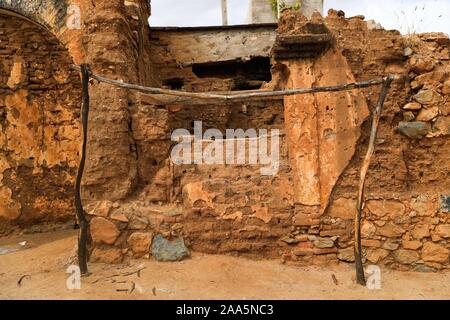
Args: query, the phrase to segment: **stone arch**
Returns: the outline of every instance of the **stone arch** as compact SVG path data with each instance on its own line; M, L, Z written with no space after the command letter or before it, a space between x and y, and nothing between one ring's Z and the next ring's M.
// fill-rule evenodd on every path
M58 34L63 29L66 22L67 9L70 6L66 0L39 0L33 1L11 0L0 0L0 8L22 16L43 26L53 33Z
M70 21L74 19L74 7L79 13L79 21L80 27L82 18L81 11L81 3L70 2L66 0L40 0L34 1L12 0L0 0L0 13L6 14L20 19L24 19L30 22L38 25L45 29L56 37L69 51L75 63L79 64L83 62L85 53L81 50L82 34L81 28L76 28L70 27Z
M80 128L78 119L80 110L81 87L78 73L66 67L74 61L66 47L47 25L15 11L2 9L0 13L0 167L0 233L9 232L13 226L29 226L39 222L39 229L44 223L65 222L73 219L73 188L78 160ZM25 1L4 1L0 0L0 4L9 3L19 4Z

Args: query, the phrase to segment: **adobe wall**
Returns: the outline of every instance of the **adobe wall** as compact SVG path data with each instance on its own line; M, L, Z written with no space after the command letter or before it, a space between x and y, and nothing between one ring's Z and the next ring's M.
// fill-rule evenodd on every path
M150 40L150 61L154 75L153 82L154 86L172 89L191 91L233 91L251 87L255 89L260 88L271 81L270 66L270 51L276 37L274 24L260 26L209 27L191 28L152 28ZM283 106L282 99L274 99L246 104L239 103L227 104L193 104L174 101L158 105L144 94L136 94L137 107L131 110L133 139L136 143L138 172L138 180L134 195L144 197L146 201L170 202L181 197L184 182L180 180L181 170L176 169L180 173L174 173L168 160L172 144L171 135L174 130L184 128L193 134L193 121L202 121L203 131L214 127L224 132L230 128L283 128ZM201 67L208 74L196 74L197 66Z
M281 113L278 102L269 102L265 112L276 114L280 122L252 122L256 128L281 128L281 165L279 175L262 177L257 166L199 165L173 166L168 158L170 128L184 127L189 130L189 120L204 120L212 126L226 127L228 115L221 113L229 108L240 110L243 106L211 106L182 104L154 105L142 95L133 132L139 134L138 145L143 154L160 156L153 163L158 166L133 200L124 202L111 201L95 203L88 208L93 220L91 228L95 248L92 254L92 261L120 262L131 257L150 257L152 242L157 234L169 239L183 238L189 249L209 253L222 253L263 258L276 258L300 264L324 264L353 261L353 223L356 193L362 159L365 155L370 128L369 113L374 108L380 89L376 87L365 90L284 98ZM370 30L361 18L345 19L332 10L324 22L336 40L332 47L316 58L280 60L272 57L272 81L262 88L284 88L334 84L379 78L389 72L403 73L415 81L395 83L387 99L374 155L368 175L362 233L363 232L364 261L394 268L427 271L448 268L449 250L448 194L449 180L447 107L448 57L448 39L438 35L423 35L414 42L405 39L396 31ZM153 60L167 68L172 76L193 81L183 81L184 88L202 91L210 86L233 90L228 79L212 77L205 83L195 77L188 66L177 65L176 53L158 47ZM282 35L301 33L305 21L297 15L285 14L277 32ZM317 117L321 124L296 127L295 121ZM312 129L309 140L296 140L296 130ZM294 160L301 153L315 156L304 162ZM414 100L422 101L413 112L407 103ZM314 179L303 184L299 174L310 175ZM169 42L154 39L154 43L166 48ZM431 88L435 93L419 92ZM163 86L163 78L154 78ZM422 59L430 59L432 67ZM315 23L323 23L317 16ZM316 145L307 145L317 139ZM140 170L144 179L148 175ZM251 119L259 113L251 113ZM236 126L245 124L237 121Z
M66 67L72 62L67 49L56 39L31 22L0 14L0 146L0 232L4 231L12 220L14 225L30 226L38 222L43 229L45 222L54 221L64 222L70 220L73 213L73 188L78 160L78 156L80 129L78 120L80 110L81 88L78 74Z
M198 57L196 51L182 50L200 36L179 37L170 31L151 38L146 22L149 9L147 1L110 1L106 2L76 1L81 11L81 30L67 28L69 2L40 0L40 8L25 2L0 1L0 8L16 12L46 27L47 32L35 30L14 45L21 50L32 50L24 57L4 50L0 106L3 144L2 159L1 213L9 220L3 226L29 221L66 220L70 214L70 190L75 172L79 134L78 128L79 86L71 72L67 78L55 76L65 72L69 63L89 63L95 73L127 82L196 91L258 89L280 89L373 79L391 72L407 74L412 81L394 84L387 99L374 155L368 176L363 223L364 255L367 262L387 265L393 268L426 271L448 268L449 262L449 115L449 39L439 34L427 34L406 39L395 31L371 30L361 18L345 19L332 10L324 22L316 15L312 24L325 24L336 41L320 55L313 58L280 59L271 54L271 80L248 78L250 74L259 74L259 65L267 66L268 51L273 44L261 48L263 61L209 58L190 65L186 56ZM132 257L150 257L152 241L157 234L169 239L184 238L188 248L201 252L243 255L259 258L279 258L296 263L313 264L352 261L353 214L361 161L365 154L370 129L369 112L374 108L380 88L343 93L302 96L235 104L213 105L172 101L157 103L149 97L92 81L88 158L83 193L91 224L91 261L120 262ZM260 176L259 166L199 165L173 166L169 157L173 142L169 140L172 129L183 128L192 134L193 120L203 120L208 128L280 129L280 170L277 176ZM305 21L300 15L287 12L280 21L279 35L302 34ZM58 64L34 65L37 55L52 51L58 58ZM21 143L34 141L24 148L14 145L17 131L22 133ZM68 90L68 104L59 105ZM20 28L33 28L20 20ZM235 33L221 34L232 39ZM270 32L263 37L274 39ZM39 139L26 139L39 134Z
M367 80L380 77L390 72L407 75L411 81L395 83L387 98L376 144L376 150L368 173L365 196L367 200L363 218L363 247L367 262L387 265L398 269L437 270L448 267L449 257L448 191L450 186L448 157L449 145L447 89L449 76L449 38L441 34L426 34L405 39L397 31L370 30L361 18L345 19L332 10L324 22L334 35L357 81ZM361 135L353 155L332 189L329 201L319 201L321 207L327 207L323 214L319 213L314 219L309 219L302 213L293 218L297 229L291 236L296 239L298 231L309 235L287 252L290 259L304 261L333 261L337 258L343 261L353 261L353 224L357 185L361 164L365 154L370 132L370 122L366 121L361 127ZM301 18L294 15L284 15L279 31L283 33L296 33L296 28L291 25L302 26ZM375 107L380 88L364 89L370 111ZM292 74L297 75L301 62L289 61L288 66ZM318 94L316 100L317 109L329 99L326 94ZM318 177L317 182L322 188L329 185L329 177ZM324 143L319 144L324 151L319 151L319 158L326 157L330 151ZM320 70L313 82L324 81ZM329 250L327 254L316 256L317 249ZM322 71L331 60L326 60L322 66L316 62ZM298 171L307 173L310 167L299 167ZM284 103L289 112L289 100ZM337 113L336 118L342 117L343 113ZM332 72L323 73L328 77ZM339 108L339 103L332 106Z
M27 186L18 184L15 190L1 190L7 207L2 209L2 216L6 217L2 223L6 232L24 219L37 225L46 221L71 220L74 224L74 212L69 200L73 192L73 180L78 160L77 154L81 137L78 129L80 97L78 73L70 72L70 64L88 63L95 73L133 83L151 84L151 73L144 63L148 58L148 18L150 10L148 1L103 1L94 3L90 1L55 1L51 0L29 1L11 1L1 0L0 5L3 43L2 52L3 63L1 104L3 121L14 122L17 128L30 135L36 135L31 143L24 135L24 142L31 145L13 148L12 132L2 123L2 134L10 139L9 146L17 155L7 150L1 156L9 158L5 163L2 158L2 170L18 170L18 181L28 181ZM91 107L88 140L88 156L83 184L82 196L86 202L93 199L122 199L132 193L137 181L136 154L131 129L130 107L134 102L128 91L93 82L90 89ZM28 118L21 118L16 108L29 108L33 110ZM25 32L23 37L19 32L12 33L15 37L10 37L9 22ZM2 177L10 185L16 178L11 173ZM7 85L10 77L18 85L13 89ZM48 206L53 198L52 209Z

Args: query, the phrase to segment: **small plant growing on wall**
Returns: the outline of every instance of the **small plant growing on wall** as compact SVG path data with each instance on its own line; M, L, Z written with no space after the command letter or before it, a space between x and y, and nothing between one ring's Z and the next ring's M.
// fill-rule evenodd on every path
M293 4L288 4L284 1L280 0L269 0L267 1L271 4L272 10L275 16L278 17L278 12L282 12L284 10L292 10L296 11L300 10L302 5L302 1L300 0Z

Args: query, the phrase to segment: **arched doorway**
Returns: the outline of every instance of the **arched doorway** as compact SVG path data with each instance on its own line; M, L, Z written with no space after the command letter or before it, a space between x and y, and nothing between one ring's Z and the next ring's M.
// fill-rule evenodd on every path
M79 118L81 93L80 79L78 73L68 68L72 61L68 51L48 30L26 18L21 18L15 13L2 10L0 16L0 233L4 233L16 226L27 227L37 222L42 225L73 220L73 188L78 159L80 133Z

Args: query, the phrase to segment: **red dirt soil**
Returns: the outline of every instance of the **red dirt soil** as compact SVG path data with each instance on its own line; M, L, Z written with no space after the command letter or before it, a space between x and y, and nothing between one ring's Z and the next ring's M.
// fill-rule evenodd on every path
M132 261L127 265L90 264L90 276L82 278L81 290L70 291L66 287L66 266L76 243L76 231L61 231L53 233L13 236L0 239L0 248L19 248L18 242L27 241L26 246L14 253L0 255L0 299L150 299L338 299L450 299L450 272L426 273L402 272L382 269L382 290L370 290L355 284L353 264L342 264L323 267L299 267L281 264L279 260L263 261L255 261L237 257L193 254L191 258L178 263L160 263L153 260ZM137 274L123 275L144 268ZM337 278L338 285L333 280L333 275ZM22 278L21 285L17 282ZM134 285L134 291L129 293Z

